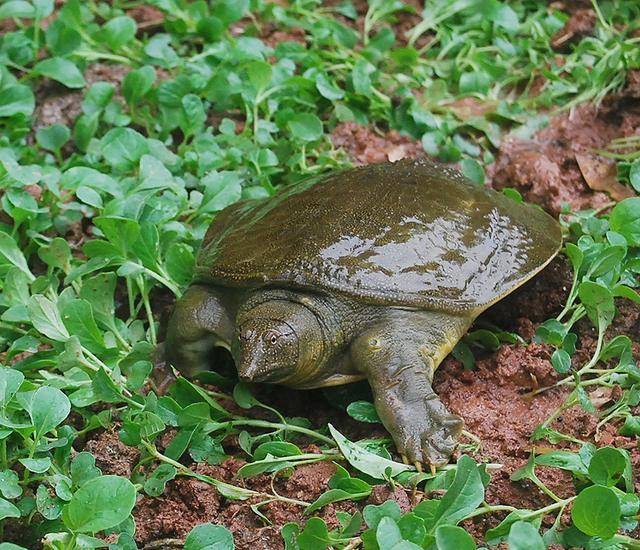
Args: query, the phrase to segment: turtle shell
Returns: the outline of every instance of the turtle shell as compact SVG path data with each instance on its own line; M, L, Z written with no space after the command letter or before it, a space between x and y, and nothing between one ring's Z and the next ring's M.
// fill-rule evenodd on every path
M481 311L522 284L545 266L557 254L562 242L560 225L539 208L517 202L501 193L473 184L458 172L425 160L412 160L361 167L310 179L282 190L273 197L236 203L219 213L206 234L197 258L194 281L234 287L280 286L342 293L367 302L450 312Z

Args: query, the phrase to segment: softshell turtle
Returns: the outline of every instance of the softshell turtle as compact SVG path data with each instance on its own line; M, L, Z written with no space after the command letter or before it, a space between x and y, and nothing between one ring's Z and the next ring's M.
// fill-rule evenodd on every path
M520 203L485 187L474 185L458 172L422 159L361 167L316 178L283 189L271 198L238 202L219 213L205 236L197 258L193 283L178 302L169 323L166 348L167 360L186 376L210 367L212 349L218 345L230 350L242 380L283 384L294 388L314 388L342 384L365 378L370 382L377 411L404 460L439 465L447 461L463 428L462 418L449 413L432 389L434 371L480 313L534 276L556 255L563 241L558 223L540 209Z

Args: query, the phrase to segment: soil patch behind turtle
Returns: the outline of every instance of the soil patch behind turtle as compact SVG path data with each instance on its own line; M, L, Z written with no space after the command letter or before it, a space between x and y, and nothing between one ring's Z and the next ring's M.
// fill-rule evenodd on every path
M557 215L567 206L572 211L602 207L611 202L612 198L620 199L621 186L617 185L615 174L608 173L609 162L597 153L615 138L637 135L640 131L640 102L633 94L633 73L623 94L608 97L600 105L586 104L551 118L548 126L535 134L531 139L508 137L503 141L491 171L493 187L497 189L512 187L521 192L526 201L538 204L551 213ZM626 192L630 195L632 191L625 187Z
M401 134L397 130L377 131L370 127L361 125L354 122L343 122L336 126L331 135L331 140L334 146L343 149L356 166L390 161L394 162L406 158L423 158L427 156L421 143Z

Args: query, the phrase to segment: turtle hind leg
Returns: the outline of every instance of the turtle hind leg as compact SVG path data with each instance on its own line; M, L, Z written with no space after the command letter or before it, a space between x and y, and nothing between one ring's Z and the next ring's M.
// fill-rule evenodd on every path
M214 348L218 346L229 348L234 332L234 324L228 297L224 297L222 293L213 288L202 285L192 285L177 302L168 324L166 340L164 344L164 352L165 360L179 371L187 376L192 376L199 372L210 369Z
M470 325L470 319L437 312L392 310L386 318L370 327L353 342L350 352L353 364L366 375L372 388L376 409L383 423L392 436L401 455L412 463L421 464L441 465L447 462L455 447L463 426L462 418L450 413L432 389L433 372Z

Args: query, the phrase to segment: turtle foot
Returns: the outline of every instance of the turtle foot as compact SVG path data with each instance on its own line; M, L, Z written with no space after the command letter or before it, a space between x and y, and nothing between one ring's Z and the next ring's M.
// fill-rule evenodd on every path
M395 410L392 417L385 415L390 422L385 423L394 439L399 453L408 464L420 464L420 471L422 463L428 465L433 473L434 469L447 463L456 446L463 427L463 421L459 416L450 414L434 393L429 395L420 401L403 405L401 410Z

